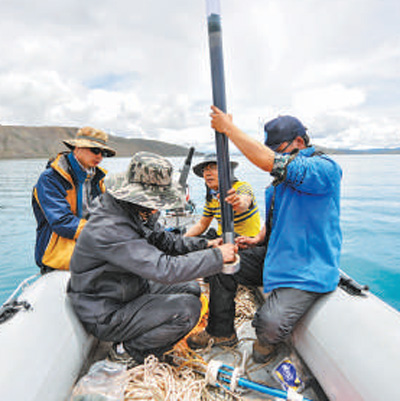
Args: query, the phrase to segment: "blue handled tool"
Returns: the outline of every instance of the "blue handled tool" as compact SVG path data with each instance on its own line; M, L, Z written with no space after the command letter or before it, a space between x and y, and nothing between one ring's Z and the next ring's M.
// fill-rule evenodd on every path
M285 400L290 399L290 397L293 392L278 389L246 379L247 378L237 377L237 385L243 388L248 389L280 398ZM235 369L227 365L221 364L218 370L217 380L219 380L230 384L233 378ZM313 401L311 400L300 395L301 394L296 394L297 398L306 401Z

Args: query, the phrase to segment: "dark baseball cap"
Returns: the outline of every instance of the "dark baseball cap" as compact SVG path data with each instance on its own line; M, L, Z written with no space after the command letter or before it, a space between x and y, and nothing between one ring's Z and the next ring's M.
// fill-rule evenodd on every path
M302 137L306 134L306 128L297 118L290 116L280 116L266 123L264 127L265 137L265 145L272 149L272 150L276 150L283 142L295 140L294 139L299 136Z

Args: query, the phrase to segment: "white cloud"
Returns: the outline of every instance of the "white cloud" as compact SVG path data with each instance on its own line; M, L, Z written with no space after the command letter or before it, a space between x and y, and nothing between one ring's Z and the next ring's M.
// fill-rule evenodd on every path
M209 105L212 100L205 6L204 1L194 2L185 0L155 1L129 0L109 1L45 0L38 2L21 0L2 2L2 24L0 28L0 111L2 124L49 125L94 125L120 135L140 136L202 146L213 146L213 136L209 126ZM400 83L400 34L398 28L400 4L393 0L376 0L343 2L279 0L247 2L232 0L221 4L228 109L234 114L234 122L255 137L262 139L262 122L279 114L294 114L311 127L317 140L339 146L360 146L375 147L378 135L383 146L400 146L400 97L397 89Z
M362 105L365 101L366 97L365 93L361 89L353 88L347 88L343 85L339 84L335 84L327 87L312 88L293 93L293 105L295 110L301 115L310 118L320 114L338 110L349 109Z

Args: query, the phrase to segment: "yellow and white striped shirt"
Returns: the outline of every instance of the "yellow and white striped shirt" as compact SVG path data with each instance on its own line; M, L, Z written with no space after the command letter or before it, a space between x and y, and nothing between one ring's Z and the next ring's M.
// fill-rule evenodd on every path
M237 194L245 194L250 196L252 200L252 203L249 209L244 212L239 214L234 211L234 232L240 235L253 237L258 234L261 228L260 215L259 211L252 187L249 183L242 181L237 181L232 184ZM220 202L214 195L211 201L206 201L203 211L203 216L208 217L216 217L218 224L217 234L222 235Z

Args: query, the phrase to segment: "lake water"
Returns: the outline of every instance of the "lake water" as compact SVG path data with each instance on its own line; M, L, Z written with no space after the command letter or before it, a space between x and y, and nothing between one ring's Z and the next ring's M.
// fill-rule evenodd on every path
M342 195L342 214L343 246L341 262L341 268L360 283L369 285L372 292L380 297L399 311L400 308L400 155L333 155L343 168ZM46 165L46 160L0 160L0 305L4 302L23 279L37 273L38 269L34 263L35 221L31 207L31 190L39 175ZM269 174L261 172L240 156L234 156L241 163L236 171L237 177L249 181L255 190L260 209L264 214L263 195L265 186L270 182ZM190 173L189 178L191 197L197 207L197 212L201 214L205 191L203 180ZM124 171L128 164L130 158L113 158L104 160L103 165L110 173ZM183 162L183 158L172 158L174 165L181 168Z

